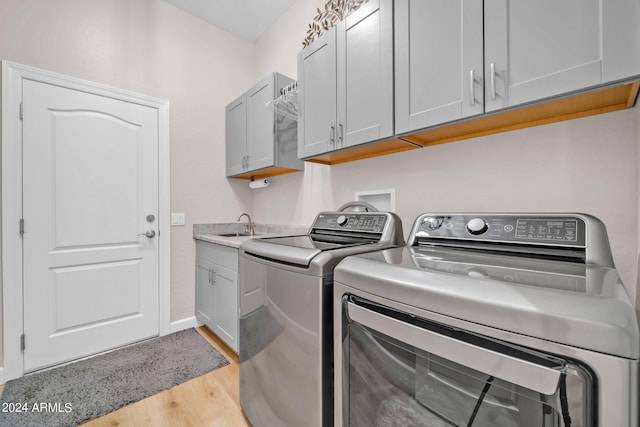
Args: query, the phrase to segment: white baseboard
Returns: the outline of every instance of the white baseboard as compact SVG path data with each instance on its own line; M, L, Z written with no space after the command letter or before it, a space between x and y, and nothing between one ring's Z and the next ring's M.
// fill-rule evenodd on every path
M0 385L5 384L4 367L0 367Z
M176 332L187 329L197 327L203 325L198 322L195 316L191 317L172 322L171 323L171 333Z

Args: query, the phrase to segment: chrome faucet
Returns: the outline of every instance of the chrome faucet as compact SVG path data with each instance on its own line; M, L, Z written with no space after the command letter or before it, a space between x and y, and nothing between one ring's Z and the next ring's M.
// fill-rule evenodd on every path
M250 235L252 236L254 235L253 224L250 215L247 213L243 213L239 216L238 221L240 221L244 215L245 216L246 216L248 220L248 224L247 228Z

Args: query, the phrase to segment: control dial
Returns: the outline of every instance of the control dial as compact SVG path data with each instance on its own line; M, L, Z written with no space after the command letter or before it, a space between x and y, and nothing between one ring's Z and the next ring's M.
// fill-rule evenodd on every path
M474 235L478 235L482 234L488 230L488 225L486 221L480 218L472 218L467 224L467 229L470 234Z
M338 225L341 226L343 226L347 224L348 222L348 218L344 215L340 215L336 220Z
M445 218L441 217L426 217L422 222L422 226L427 229L432 230L436 230L440 228Z

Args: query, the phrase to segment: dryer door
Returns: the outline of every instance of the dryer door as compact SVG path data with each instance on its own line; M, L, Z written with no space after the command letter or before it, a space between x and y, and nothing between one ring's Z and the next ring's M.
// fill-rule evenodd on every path
M344 368L349 372L343 376L343 425L364 426L424 425L442 427L490 426L495 427L593 427L594 389L592 376L587 368L548 354L446 326L355 297L351 296L343 299L343 320L347 322L343 342Z

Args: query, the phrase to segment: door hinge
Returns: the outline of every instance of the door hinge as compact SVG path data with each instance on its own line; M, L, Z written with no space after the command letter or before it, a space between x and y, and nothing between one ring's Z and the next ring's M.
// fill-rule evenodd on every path
M21 236L23 236L25 232L24 219L20 219L19 222L19 232Z
M21 351L24 351L26 347L25 344L25 334L21 334L20 339L20 345Z
M19 117L21 121L23 118L23 113L24 115L23 108L23 103L21 102L19 106Z

